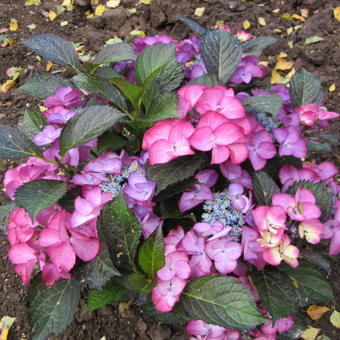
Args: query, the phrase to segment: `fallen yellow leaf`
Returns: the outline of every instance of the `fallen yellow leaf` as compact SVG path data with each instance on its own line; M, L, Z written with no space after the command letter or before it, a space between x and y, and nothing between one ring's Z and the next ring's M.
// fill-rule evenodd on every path
M271 84L278 84L282 78L278 71L275 69L273 69L271 75Z
M110 0L106 2L106 6L110 8L115 8L119 6L121 1L122 0Z
M60 21L60 26L62 26L63 27L68 25L69 24L68 21L62 21L61 23Z
M322 306L312 305L307 308L307 313L309 317L313 320L317 320L321 318L323 315L325 313L330 310L328 307Z
M296 72L295 68L293 67L291 71L290 72L286 74L286 78L289 79L293 78L292 77ZM298 281L295 282L297 282L295 286L296 286L297 289L298 287Z
M288 13L284 13L281 15L281 19L288 21L289 21L293 20L290 14Z
M134 30L130 32L130 35L137 36L145 37L145 32L140 30Z
M293 48L294 45L292 40L290 41L288 41L287 45L291 48Z
M73 0L63 0L63 3L60 5L63 7L68 7L73 5Z
M293 33L294 28L292 27L290 27L286 30L288 31L286 31L288 36L292 33Z
M16 319L17 318L8 317L10 316L6 316L2 318L0 322L0 332L1 330L0 336L0 340L7 340L8 333L10 328Z
M48 61L45 68L45 71L48 72L52 69L53 65L54 64L50 61Z
M297 14L293 14L291 17L297 20L304 22L305 20L303 17Z
M151 4L151 0L140 0L140 3L144 4L149 5Z
M340 7L337 7L333 9L334 18L338 21L340 21Z
M9 79L11 80L7 80L4 84L1 85L0 90L1 92L5 93L7 92L14 87L15 87L16 83L16 81L12 79Z
M275 69L284 71L286 70L290 70L292 67L294 63L286 60L285 58L278 58L277 62L275 66Z
M249 21L247 20L245 20L242 25L243 25L243 29L246 30L249 28L250 28L251 25Z
M275 14L280 12L280 8L276 8L278 9L275 9L271 12L275 13Z
M328 91L330 92L334 92L336 90L336 86L334 82L333 84L332 84L328 87Z
M205 10L205 7L199 7L195 9L194 14L195 16L200 17L204 14Z
M305 340L314 340L317 336L320 331L320 329L312 327L309 327L302 333L301 338Z
M282 33L282 30L280 29L274 29L273 32L276 33Z
M300 10L302 17L307 18L309 13L309 10L306 8L304 8Z
M95 15L98 16L102 16L105 12L106 11L106 7L103 5L98 5L95 10Z
M339 312L335 310L334 310L331 315L330 317L330 321L334 327L339 328L340 328L340 312Z
M266 22L264 18L262 17L258 17L258 23L262 26L266 26Z
M48 14L48 17L50 21L54 21L57 17L57 13L51 10L50 10Z
M25 6L39 6L41 4L41 0L26 0L25 2Z
M9 29L11 31L17 31L19 26L18 21L16 19L12 19L10 20Z

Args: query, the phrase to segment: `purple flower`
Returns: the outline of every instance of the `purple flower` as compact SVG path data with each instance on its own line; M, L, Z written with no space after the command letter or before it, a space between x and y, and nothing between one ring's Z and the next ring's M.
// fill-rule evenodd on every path
M129 175L127 184L124 188L124 193L128 198L129 201L141 204L147 203L145 204L150 207L150 203L154 195L156 185L156 181L149 181L142 175L137 172L134 172Z
M236 84L239 84L243 82L247 84L249 84L252 78L254 77L258 77L260 78L265 76L266 72L266 67L262 65L259 65L259 58L256 56L246 56L241 59L241 61L233 74L230 79L230 81Z
M82 101L80 98L83 93L79 90L74 90L70 87L61 87L56 90L55 95L49 97L45 99L44 104L45 107L50 108L54 106L63 106L67 108L78 105L82 103Z
M165 259L166 263L164 267L157 271L157 279L164 281L168 281L172 279L176 276L181 279L185 280L188 279L191 273L191 269L188 263L189 259L186 253L182 251L176 251L166 255Z
M243 254L244 260L249 262L256 266L259 271L264 267L265 263L262 255L263 249L257 241L260 237L260 235L256 229L245 226L243 226L242 231L242 242L241 242L243 249Z
M75 115L76 115L76 112L67 109L61 108L60 109L50 114L46 114L47 120L49 124L66 124L67 121ZM59 107L60 106L56 107L59 108Z
M204 170L199 172L195 175L195 179L197 179L199 183L207 185L209 187L211 187L215 185L218 179L218 174L215 170L211 169L207 169L209 170Z
M53 143L54 141L58 139L61 133L62 128L58 128L52 125L47 125L45 128L34 137L34 141L36 145L44 145Z
M231 199L231 202L234 208L242 212L242 213L246 213L249 209L251 205L251 202L249 198L244 195L243 194L244 190L243 186L237 183L233 183L229 185L228 189L228 193Z
M201 184L195 184L190 190L183 193L180 199L179 204L179 208L180 212L183 212L191 209L207 200L214 200L214 198L213 194L207 185Z
M199 50L200 42L199 38L195 35L191 35L189 38L181 41L176 44L176 61L182 64L185 64L194 58L199 55Z

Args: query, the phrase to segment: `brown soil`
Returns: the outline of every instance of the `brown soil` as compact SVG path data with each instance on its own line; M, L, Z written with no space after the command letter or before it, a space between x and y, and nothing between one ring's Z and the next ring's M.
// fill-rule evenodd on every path
M57 0L43 1L41 6L24 7L24 0L1 0L0 13L0 29L7 28L11 18L18 19L19 29L14 32L5 32L0 34L5 34L14 40L14 45L0 48L0 84L4 83L8 78L5 72L9 67L16 66L30 69L27 73L19 78L19 85L24 82L25 78L35 71L44 71L47 61L37 61L36 56L22 46L20 42L34 33L53 33L74 42L82 42L88 52L97 52L105 41L117 35L124 38L134 29L145 31L147 35L169 34L178 39L184 38L190 32L182 23L175 20L178 15L193 17L196 7L205 7L204 16L195 19L204 26L212 26L219 20L224 20L235 32L242 27L242 21L247 20L252 24L248 31L257 36L268 35L280 37L280 41L265 52L270 65L276 62L274 56L286 51L289 60L293 61L296 69L303 67L316 74L326 89L332 84L336 83L336 90L326 95L328 109L339 112L340 80L337 76L340 68L339 23L333 17L332 9L340 4L335 0L255 0L251 1L233 0L153 0L151 5L140 5L138 0L122 0L120 7L109 11L102 17L87 20L85 16L86 8L79 7L70 12L64 12L51 22L43 14L56 7ZM106 339L149 339L153 340L182 339L187 338L177 330L163 325L146 321L142 314L123 305L118 308L109 306L83 316L78 315L69 327L60 335L48 339L68 340L83 339L93 340ZM1 241L0 275L1 279L0 298L0 317L7 315L18 318L10 332L10 339L30 339L30 333L25 310L25 289L13 271L6 257L7 251L6 241L2 236ZM0 93L0 123L15 125L27 105L31 105L35 102L15 88L6 93ZM284 13L301 14L300 10L306 8L309 12L308 17L304 23L298 20L286 21L279 17ZM326 322L316 324L325 330L330 339L337 339L335 328ZM305 39L311 36L320 36L325 40L309 46L304 44ZM338 271L334 269L331 281L339 297L340 290L336 275ZM302 29L295 30L288 37L286 29L302 24ZM0 165L0 174L9 166L10 162L2 161ZM266 21L266 27L258 24L258 17L263 17ZM27 26L34 23L37 27L31 32ZM136 8L137 12L133 15L127 9ZM52 71L66 71L53 66ZM288 46L289 40L294 44L294 49ZM64 21L68 21L67 27L59 24ZM280 29L282 33L273 33L274 29ZM279 8L279 13L272 12Z

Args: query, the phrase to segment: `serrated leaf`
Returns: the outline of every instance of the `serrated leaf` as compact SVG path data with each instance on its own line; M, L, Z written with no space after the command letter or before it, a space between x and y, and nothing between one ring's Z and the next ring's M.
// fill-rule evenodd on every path
M113 78L115 79L111 79L111 82L120 89L125 96L129 99L134 107L137 108L138 106L139 99L143 91L143 88L132 83L125 79L121 78Z
M161 227L158 227L148 239L143 242L140 248L138 255L138 264L142 269L149 277L154 278L156 274L156 272L160 269L165 265L164 244L162 229Z
M253 177L253 186L254 194L256 201L258 205L263 205L270 206L271 204L272 195L276 193L280 192L280 190L276 183L275 183L271 177L264 172L262 171L258 171L260 172L254 172Z
M99 64L112 63L116 62L129 60L134 61L136 60L136 55L134 50L131 45L127 43L123 42L119 43L108 45L97 54L93 63L99 65Z
M118 303L125 293L126 289L115 280L113 279L108 282L102 290L94 289L89 291L88 297L87 304L82 313L91 312L104 306L110 303Z
M290 97L293 107L299 107L299 106L312 103L319 104L323 101L323 93L320 81L311 73L303 69L302 69L293 76L290 85L291 85L290 90Z
M65 329L72 320L80 298L80 284L74 280L66 280L62 279L51 286L46 286L40 281L40 277L35 277L35 278L29 287L28 298L28 315L30 324L33 330L33 335L32 340L43 340L49 335L58 335Z
M293 283L286 275L275 269L265 269L251 273L251 277L253 282L261 298L263 304L271 315L274 321L280 318L293 314L298 307L298 302L295 296L295 289Z
M117 105L122 111L126 111L127 109L124 97L122 95L119 90L108 81L107 80L99 79L93 76L82 74L77 74L72 80L75 85L79 88L87 92L92 93L104 99Z
M222 327L236 329L250 329L267 320L257 311L253 296L251 294L243 284L230 277L222 276L206 276L190 281L186 287L182 294L182 304L189 317L193 319L206 321L206 323L218 325Z
M114 266L110 257L110 255L106 246L102 245L101 252L91 261L83 264L77 271L76 275L78 280L90 288L100 289L114 276L119 276L121 275L117 269Z
M102 211L100 221L100 226L101 232L109 248L112 258L119 270L121 264L127 263L129 267L126 271L131 271L135 269L135 257L141 234L141 228L139 223L135 216L127 206L122 193L120 193L116 198L105 206Z
M23 91L27 94L34 97L41 99L45 99L46 97L54 95L57 88L67 86L72 86L72 84L67 80L57 75L47 74L35 74L30 78L23 84L18 89Z
M200 36L203 36L206 32L207 30L202 26L193 20L192 19L180 16L179 15L178 19L188 26L193 32Z
M104 133L100 136L98 137L97 150L99 154L110 151L119 151L127 145L129 141L128 139L124 137L119 134L114 133L113 131L109 130Z
M274 116L278 113L282 106L282 100L279 96L275 95L256 95L258 96L253 96L249 97L244 100L243 99L243 104L246 108L250 108L262 111L266 113L269 113Z
M56 64L65 65L70 65L78 68L80 65L77 54L74 47L72 43L57 36L52 34L38 34L32 36L23 42L24 45L32 50L41 56L51 61Z
M13 210L15 210L16 206L14 202L12 201L9 202L0 206L0 234L5 235L7 230L7 221L8 217Z
M310 190L314 195L316 199L316 204L321 210L322 214L320 220L323 222L327 221L332 215L333 211L333 200L331 195L326 186L321 182L317 182L317 183L304 180L295 182L287 189L287 193L294 195L299 187L301 187Z
M265 37L261 37L249 40L241 44L241 47L244 55L253 55L260 56L265 48L277 42L279 40L273 37L267 37L263 36Z
M307 151L310 152L331 152L332 150L332 149L331 145L325 142L317 142L312 140L308 140L307 147Z
M31 141L17 128L12 127L0 124L0 158L16 158L27 157L31 156L42 157L42 154L39 148Z
M133 273L127 277L127 283L130 288L138 292L143 295L149 293L154 285L154 281L143 274L139 273Z
M339 134L337 134L327 130L319 130L321 131L316 131L311 133L309 136L310 137L318 137L331 143L335 144L339 144L340 139Z
M219 84L219 82L216 75L212 74L203 74L203 75L197 78L191 79L189 83L188 84L192 85L194 84L203 85L208 87L212 87Z
M312 304L323 303L327 301L334 301L334 296L331 287L325 275L319 270L314 266L305 261L301 260L300 259L298 268L293 268L287 265L281 265L278 269L284 273L297 285L296 290L296 294L299 298L299 305L303 307L303 306L307 306Z
M20 207L25 209L28 214L29 214L33 222L37 215L41 210L46 208L57 202L66 192L67 187L66 182L54 180L40 179L25 183L18 188L15 193L15 198L16 204Z
M47 122L45 116L39 111L30 108L28 109L27 109L21 121L18 125L20 129L28 138L33 139L33 137L43 129L47 124Z
M105 131L112 127L116 123L125 116L123 113L111 106L105 105L94 105L87 108L85 108L79 113L70 119L62 130L60 138L60 146L61 154L64 155L70 149L80 146L101 135Z
M173 160L165 164L155 165L148 168L147 173L147 178L150 180L156 181L157 184L156 195L166 188L170 185L174 184L194 175L197 171L203 168L207 163L207 159L201 155L191 156L181 157Z
M139 56L137 60L136 71L137 84L139 85L143 84L146 79L155 71L160 68L175 60L176 49L175 44L157 44L146 48Z
M239 41L229 32L221 30L209 30L202 38L200 47L201 51L201 55L205 66L208 72L216 75L219 81L223 84L227 82L236 69L242 57L242 52Z
M113 68L109 67L101 67L94 75L100 78L109 80L117 78L124 79L125 79L122 75L115 71Z

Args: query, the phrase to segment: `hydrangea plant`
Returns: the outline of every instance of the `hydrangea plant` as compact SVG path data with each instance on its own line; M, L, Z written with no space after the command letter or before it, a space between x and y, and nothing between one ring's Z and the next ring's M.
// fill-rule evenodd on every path
M0 210L7 220L8 258L28 289L28 312L35 340L62 332L72 319L83 291L88 292L88 303L84 311L92 311L106 304L133 299L144 312L163 322L185 325L189 338L198 340L277 339L297 338L301 333L298 314L300 306L334 300L332 290L327 280L328 263L319 250L329 243L329 255L340 254L340 211L339 188L335 180L338 170L331 162L311 159L316 152L330 151L337 138L329 130L329 120L338 117L338 113L327 111L320 82L304 68L294 75L289 87L253 85L254 78L263 78L267 71L258 59L263 49L277 40L269 37L255 38L242 30L233 35L227 25L206 29L189 19L181 18L196 33L179 42L168 36L143 37L107 46L86 64L79 60L72 43L50 34L35 35L24 42L26 46L54 63L70 67L75 72L71 80L49 74L34 74L20 89L42 100L42 109L28 108L18 128L0 125L0 157L28 159L4 174L4 188L9 200Z

